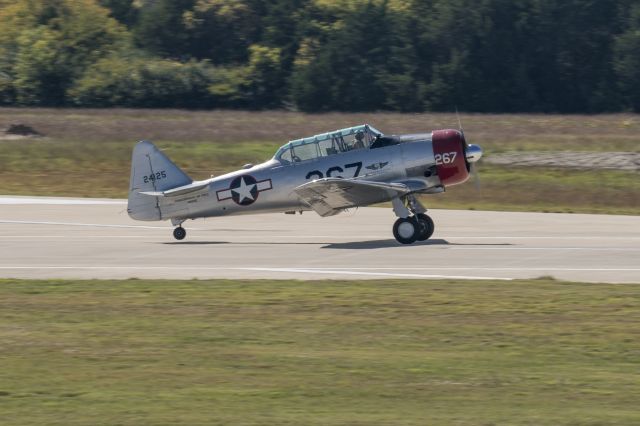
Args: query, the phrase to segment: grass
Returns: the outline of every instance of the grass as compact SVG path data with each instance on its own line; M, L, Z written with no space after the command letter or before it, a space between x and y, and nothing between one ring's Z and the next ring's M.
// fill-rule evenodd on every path
M285 112L142 110L32 109L0 108L0 130L12 123L28 124L47 136L41 139L0 140L0 194L110 197L123 198L127 193L131 148L137 139L152 139L196 180L236 169L248 162L259 162L270 158L278 147L290 139L364 122L368 122L387 133L409 133L447 127L457 127L457 118L452 114L308 114ZM515 168L480 164L483 191L477 192L472 184L452 188L446 195L428 198L427 203L435 207L511 210L564 211L605 213L640 214L640 193L638 189L638 173L600 170L586 171L545 168ZM482 145L487 154L520 151L640 151L640 117L633 115L563 116L555 115L487 115L465 114L461 116L469 141Z
M478 188L473 182L449 188L446 193L424 198L426 205L435 208L553 212L562 213L590 213L640 215L640 181L638 173L610 170L575 170L538 167L497 167L489 165L479 167L480 184Z
M4 424L126 425L159 424L452 425L568 425L639 424L637 397L640 393L640 286L631 285L579 284L542 279L510 282L403 281L315 282L275 281L0 281L0 405Z

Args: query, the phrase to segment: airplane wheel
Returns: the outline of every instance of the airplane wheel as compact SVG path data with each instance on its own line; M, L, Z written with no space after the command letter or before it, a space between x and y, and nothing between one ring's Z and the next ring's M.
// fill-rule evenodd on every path
M395 223L393 227L393 233L396 240L402 244L411 244L416 241L416 238L419 232L419 228L417 222L411 217L406 218L399 218Z
M174 228L173 235L176 240L181 240L185 238L186 236L186 231L185 229L181 227Z
M433 220L427 215L422 213L415 216L420 224L420 230L416 239L418 241L424 241L430 238L433 234L435 227Z

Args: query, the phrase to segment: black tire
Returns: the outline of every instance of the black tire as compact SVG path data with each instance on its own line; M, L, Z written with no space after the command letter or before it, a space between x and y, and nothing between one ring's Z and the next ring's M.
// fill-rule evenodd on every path
M183 240L186 236L186 231L185 229L181 227L174 228L173 235L176 240Z
M416 241L416 238L420 229L416 221L411 217L406 218L400 218L394 223L393 230L393 234L395 238L399 243L404 244L411 244Z
M435 225L432 219L427 215L422 213L415 216L420 224L420 230L416 239L418 241L424 241L429 239L433 234L435 229Z

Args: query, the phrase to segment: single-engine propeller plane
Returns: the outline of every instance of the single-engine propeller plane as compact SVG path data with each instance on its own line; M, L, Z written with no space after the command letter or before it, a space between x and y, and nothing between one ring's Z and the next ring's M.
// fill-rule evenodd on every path
M472 164L481 158L482 150L478 145L467 144L463 132L458 130L437 130L429 133L398 135L385 135L369 125L365 124L291 141L282 146L269 161L256 165L246 165L242 169L223 175L195 182L149 141L140 141L133 150L128 204L128 213L133 219L145 221L170 220L175 228L172 236L179 240L185 239L186 233L182 225L185 220L206 217L274 212L292 213L312 210L324 217L338 214L346 209L390 201L398 218L393 227L393 235L399 243L408 244L429 239L434 231L434 224L416 195L444 192L446 187L462 183L468 179Z

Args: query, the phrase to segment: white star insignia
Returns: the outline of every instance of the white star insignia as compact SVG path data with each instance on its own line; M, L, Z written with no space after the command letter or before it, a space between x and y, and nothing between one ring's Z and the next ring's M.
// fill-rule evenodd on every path
M243 200L247 198L251 200L254 200L254 198L251 193L251 192L257 184L246 185L246 183L244 179L244 177L242 177L240 182L240 186L238 188L234 188L231 190L237 194L238 194L239 198L238 202L241 203Z

